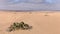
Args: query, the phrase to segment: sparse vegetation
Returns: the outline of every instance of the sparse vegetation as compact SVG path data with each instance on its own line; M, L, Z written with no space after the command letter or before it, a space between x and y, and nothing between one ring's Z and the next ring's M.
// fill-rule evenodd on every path
M32 26L28 26L30 25L23 23L25 22L19 22L21 23L16 22L18 23L12 23L14 24L10 26L8 31L10 32L13 31L21 29L22 30L27 30L32 28Z
M44 15L47 16L48 16L48 12Z

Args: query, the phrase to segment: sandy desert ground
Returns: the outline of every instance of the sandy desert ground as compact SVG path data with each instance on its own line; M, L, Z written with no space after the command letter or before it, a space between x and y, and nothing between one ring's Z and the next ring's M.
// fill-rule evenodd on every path
M0 11L0 34L60 34L60 12L38 12L40 11L36 12L11 12L7 11L3 12L5 11ZM28 24L32 26L33 28L30 30L18 30L10 32L6 31L7 29L12 23L16 22L20 22L23 21Z

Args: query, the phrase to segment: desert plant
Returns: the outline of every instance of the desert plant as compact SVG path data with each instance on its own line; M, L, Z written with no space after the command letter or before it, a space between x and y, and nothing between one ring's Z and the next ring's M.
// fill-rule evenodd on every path
M25 30L29 28L29 25L28 24L24 24L23 27L24 31Z
M48 16L48 12L47 13L46 11L45 16Z
M10 26L9 29L10 32L13 31L21 29L22 30L27 30L32 28L32 26L28 26L30 25L23 23L25 22L15 23L14 21L13 25Z

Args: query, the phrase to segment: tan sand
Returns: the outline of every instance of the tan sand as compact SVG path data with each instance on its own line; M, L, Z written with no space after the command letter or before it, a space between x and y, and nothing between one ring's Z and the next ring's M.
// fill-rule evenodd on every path
M0 34L60 34L60 12L10 12L6 11L8 12L0 11ZM14 22L20 22L23 21L28 24L32 26L33 28L30 30L17 30L13 32L8 32L6 31L9 26ZM46 17L46 15L47 15L47 16Z

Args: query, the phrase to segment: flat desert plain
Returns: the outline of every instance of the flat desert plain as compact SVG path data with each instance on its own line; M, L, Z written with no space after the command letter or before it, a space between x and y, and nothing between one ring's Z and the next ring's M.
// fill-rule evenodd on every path
M50 11L45 12L43 11L44 12L40 11L42 12L39 11L35 12L37 11L33 12L35 11L31 12L16 12L12 11L14 12L4 11L0 11L0 34L60 34L60 12L48 12ZM8 27L15 22L20 22L23 21L28 24L32 26L32 29L28 30L18 30L10 32L7 31Z

